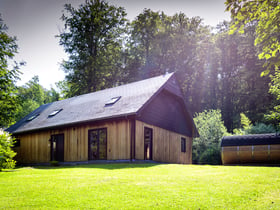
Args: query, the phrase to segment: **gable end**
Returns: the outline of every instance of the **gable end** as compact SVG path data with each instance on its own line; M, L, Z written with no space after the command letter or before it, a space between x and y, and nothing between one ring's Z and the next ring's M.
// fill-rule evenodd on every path
M144 122L178 133L191 137L192 135L192 123L190 119L189 119L184 106L183 100L179 97L168 91L163 89L160 93L159 92L148 105L138 114L137 119Z

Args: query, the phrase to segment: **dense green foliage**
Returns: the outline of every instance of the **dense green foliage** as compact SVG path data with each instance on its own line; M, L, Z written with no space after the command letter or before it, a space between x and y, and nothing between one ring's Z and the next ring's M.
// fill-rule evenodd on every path
M215 34L211 33L210 27L203 25L202 19L198 17L189 18L183 12L171 16L145 8L128 26L123 8L112 7L103 1L87 1L77 9L73 9L70 5L66 5L69 16L63 16L67 30L60 35L60 43L65 47L65 51L69 54L69 60L63 64L68 76L64 82L58 83L65 97L110 87L116 85L163 74L167 72L176 72L176 76L179 81L191 113L197 113L209 109L220 109L226 127L231 132L240 125L240 113L245 112L253 123L264 122L264 114L272 110L275 99L268 93L270 78L258 76L265 70L263 66L265 61L259 60L257 54L258 50L253 43L256 38L256 24L251 24L245 27L243 35L236 33L229 35L230 23L224 22L218 25ZM96 27L97 32L106 25L106 20L113 23L105 34L97 34L87 30L91 27ZM98 41L94 44L99 54L91 54L93 45L89 45L93 39ZM120 15L116 19L109 13L108 8ZM99 24L91 25L98 20ZM261 102L256 103L262 96ZM102 45L104 39L108 41Z
M279 57L276 50L271 51L271 57L264 55L268 60L260 60L258 56L265 42L255 40L261 38L260 21L256 21L259 13L256 7L252 7L253 16L253 21L249 21L248 12L245 8L245 0L239 1L228 1L228 9L238 16L238 22L233 22L234 26L230 28L231 22L222 22L217 26L214 34L209 26L205 26L202 19L198 17L187 17L184 13L179 13L169 16L160 11L156 12L145 8L130 24L126 19L126 14L124 8L113 6L102 0L88 0L77 8L66 3L62 18L65 24L65 30L58 35L60 43L69 56L62 66L67 75L65 80L57 83L63 98L90 92L170 72L174 72L182 88L184 96L191 113L199 113L209 109L221 110L222 118L227 129L230 133L236 128L240 128L240 113L245 113L254 125L265 122L265 115L276 123L279 109L279 77L276 70L269 88L270 78L258 76L267 69L263 64L270 63ZM11 110L3 112L5 116L2 121L7 125L20 118L41 104L51 102L60 98L56 91L43 89L37 80L34 78L25 85L19 88L19 94L5 94L14 100L10 104L8 100L0 100L1 104L6 103ZM272 13L271 18L278 20L277 11L270 11L270 6L276 4L273 0L265 1L254 1L257 5L262 3L262 8L268 7L268 11ZM235 31L241 28L243 33L233 33L235 27ZM243 8L238 14L239 5ZM5 82L14 81L15 77L11 80L4 80ZM276 111L270 113L274 106ZM268 21L268 27L273 26ZM241 12L244 16L242 23ZM272 29L275 33L279 29ZM18 103L14 102L18 98ZM0 106L4 110L5 106ZM268 36L273 37L272 33Z
M19 87L18 88L18 109L16 113L16 120L19 120L37 108L41 105L55 101L59 100L60 98L59 93L55 91L52 87L50 91L42 87L39 83L39 78L38 76L34 76L31 80L24 85Z
M275 125L279 127L280 127L280 107L279 103L280 99L280 71L277 67L273 76L271 76L272 83L271 81L270 88L269 92L276 96L277 100L277 102L275 106L274 105L274 110L270 111L270 113L266 115L266 118L270 121Z
M13 157L17 154L12 150L13 144L14 144L13 139L10 134L4 131L0 128L0 171L3 169L10 169L15 167L15 162L13 159Z
M264 123L256 123L255 125L251 123L250 119L243 113L240 114L241 122L241 128L234 129L233 132L234 134L239 135L257 134L272 133L276 132L276 128L273 125L269 124L268 125Z
M255 1L247 0L227 0L226 3L228 12L229 10L234 20L234 24L232 26L232 32L237 31L243 33L245 28L252 23L256 23L256 33L255 44L259 50L259 58L268 60L269 65L267 70L269 70L264 73L268 73L271 67L280 65L280 36L279 38L280 30L279 26L280 24L280 4L279 0L253 0Z
M17 102L15 82L18 78L19 71L18 70L18 64L14 61L14 57L18 47L16 43L16 37L10 37L7 33L7 27L4 23L2 19L0 13L0 128L5 127L15 122L14 119L14 115L17 108Z
M19 168L10 173L0 173L0 206L4 209L237 209L280 209L280 199L279 195L280 183L280 167L239 167L183 165L167 164L97 164L93 165L67 166L59 167Z
M226 0L227 10L230 11L232 16L234 20L233 24L231 28L231 32L238 31L244 34L244 30L251 24L257 25L255 31L256 35L254 41L259 53L259 58L265 60L264 66L267 68L262 72L262 75L267 75L271 70L275 70L275 75L272 76L272 83L270 89L270 91L279 99L274 108L274 110L266 117L270 120L275 124L279 124L279 119L280 114L279 105L280 96L279 83L279 73L278 69L280 65L280 26L280 0L257 0L253 1L247 0Z
M122 62L121 56L122 52L122 43L124 36L124 31L126 23L126 19L124 18L126 14L123 8L109 5L108 3L102 0L86 0L84 4L77 9L68 4L65 5L65 12L62 17L62 19L65 23L65 30L58 36L60 39L60 45L62 45L69 56L68 60L63 62L63 68L66 74L66 78L69 86L68 96L73 96L95 91L116 85L119 77L121 76Z
M210 37L210 31L209 27L203 25L201 18L197 17L189 18L183 13L176 14L172 16L168 16L163 13L158 12L154 12L146 8L142 13L138 15L131 25L131 34L127 51L130 56L127 60L130 61L125 64L127 72L128 72L132 79L141 79L159 75L169 72L176 72L176 75L182 87L190 108L193 112L202 111L197 109L200 105L202 97L201 92L201 85L204 79L203 75L207 61L206 51L206 47Z
M220 110L210 110L200 113L196 114L194 120L200 136L193 140L193 144L192 153L193 163L208 164L221 164L220 148L220 144L222 137L228 135L226 128L223 123L221 114Z

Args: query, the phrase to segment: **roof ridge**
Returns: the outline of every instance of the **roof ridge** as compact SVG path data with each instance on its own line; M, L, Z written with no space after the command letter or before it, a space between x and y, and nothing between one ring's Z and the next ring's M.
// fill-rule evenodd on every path
M15 133L26 132L32 130L40 129L84 122L113 118L117 116L123 116L136 114L146 102L164 86L174 73L167 74L141 80L126 84L89 93L42 105L14 124L7 129L10 132ZM120 100L116 101L112 106L105 106L108 101L113 97L117 97L121 96ZM64 109L52 118L48 118L49 114L58 109ZM39 115L38 116L29 121L25 121L35 114Z

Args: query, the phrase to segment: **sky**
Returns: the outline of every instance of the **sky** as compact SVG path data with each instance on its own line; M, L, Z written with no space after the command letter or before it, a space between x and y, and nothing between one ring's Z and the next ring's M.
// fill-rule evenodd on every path
M16 84L22 85L29 81L33 76L38 75L40 83L43 87L50 89L51 87L56 88L55 83L64 79L65 74L59 65L63 59L67 60L67 55L64 51L63 47L59 45L59 38L54 37L63 30L63 23L60 19L63 12L63 4L70 3L76 8L85 1L83 0L0 0L0 12L5 24L8 26L8 35L17 37L17 43L19 47L18 53L15 58L18 62L25 61L27 64L20 69L22 73L21 80ZM189 17L198 16L202 18L205 25L215 26L224 20L230 20L230 16L229 12L225 12L224 0L106 0L111 4L124 7L127 13L127 18L131 21L146 8L152 9L154 11L162 11L168 15L173 15L176 13L183 12Z

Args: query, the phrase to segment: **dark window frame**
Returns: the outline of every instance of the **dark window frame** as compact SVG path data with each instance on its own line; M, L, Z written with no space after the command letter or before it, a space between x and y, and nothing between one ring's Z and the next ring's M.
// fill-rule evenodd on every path
M38 114L35 114L26 119L27 122L29 122L33 120L39 116L40 114L41 113L36 113Z
M153 160L153 129L149 127L146 127L145 125L144 130L144 160ZM149 139L146 139L146 131L149 131L150 133ZM146 150L149 149L148 151ZM148 140L150 141L147 141ZM150 153L147 153L148 152Z
M100 153L99 155L100 146L99 133L101 130L105 130L106 138L106 145L105 156L105 160L107 160L108 156L107 150L108 148L108 131L107 127L101 127L103 128L89 129L88 132L88 160L94 160L90 157L91 153L91 149L90 144L91 144L90 139L90 132L94 131L98 131L98 141L97 154L97 158L95 160L100 160Z
M114 105L116 103L121 99L121 96L116 96L118 97L113 97L108 101L105 103L105 107Z
M55 116L64 109L56 109L58 110L53 110L48 116L48 118L54 117Z
M55 161L64 162L65 144L65 137L64 133L60 133L58 134L52 134L50 140L49 139L51 146L50 144L51 148L50 161ZM58 142L56 141L60 141L58 147ZM59 138L61 139L56 139Z
M181 151L182 153L186 153L186 138L185 137L181 137Z

